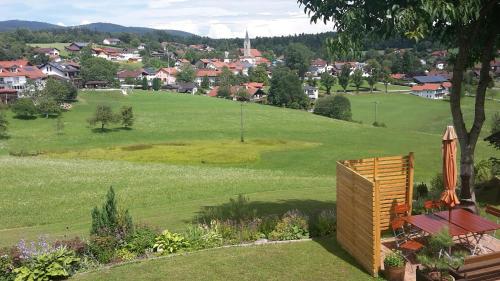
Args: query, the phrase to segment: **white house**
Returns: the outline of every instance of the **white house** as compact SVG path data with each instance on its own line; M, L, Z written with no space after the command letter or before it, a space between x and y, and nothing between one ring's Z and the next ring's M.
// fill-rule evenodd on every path
M117 45L121 43L121 40L117 38L106 38L103 40L103 44L106 45Z
M48 76L57 77L69 80L74 78L79 75L80 70L77 68L71 65L67 64L62 64L53 62L49 62L39 67L39 68L44 74Z
M412 89L412 94L418 96L430 99L443 99L447 93L447 91L445 87L444 87L440 84L433 84L427 83L429 84L417 85L413 86Z
M29 65L28 61L24 60L19 60L15 61L0 61L0 89L24 90L26 83L28 79L42 84L42 80L46 78L46 75L36 67Z
M155 76L155 78L161 79L160 80L164 83L162 84L171 85L176 83L176 76L178 72L179 71L175 68L162 68L158 70Z
M305 86L304 87L304 93L310 98L308 99L317 100L319 97L319 89L316 87L314 87L307 85Z

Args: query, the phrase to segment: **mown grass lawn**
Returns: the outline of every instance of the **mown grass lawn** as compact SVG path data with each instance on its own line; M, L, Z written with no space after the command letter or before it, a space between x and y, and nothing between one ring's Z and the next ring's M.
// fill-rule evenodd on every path
M209 251L189 254L185 256L141 262L129 265L116 267L93 273L78 275L71 280L200 280L290 280L348 280L356 281L372 279L359 268L355 263L339 246L334 240L330 238L316 241L277 245L256 246L241 248L218 249Z
M261 214L280 213L294 208L307 212L335 208L335 164L337 160L404 154L413 151L416 156L415 181L427 181L441 170L441 132L450 123L448 102L428 100L408 95L382 94L350 96L354 118L364 124L339 121L313 115L307 112L253 104L244 104L244 131L246 143L240 144L240 103L207 97L137 91L126 97L119 93L91 92L81 93L72 110L63 114L64 128L62 135L56 132L56 119L18 120L8 111L10 139L0 140L0 246L11 245L23 238L34 239L45 233L53 239L87 236L90 228L90 209L101 203L109 185L115 188L121 207L129 209L136 222L182 232L204 206L217 206L240 194L246 194ZM357 276L358 269L349 266L316 243L311 242L298 246L285 245L201 253L179 258L193 260L191 265L176 271L177 258L136 265L136 273L149 272L159 264L166 263L157 270L164 274L179 274L179 280L199 263L200 275L204 272L206 256L213 256L224 265L208 280L222 280L237 273L245 280L255 276L261 280L303 280L308 273L316 280L329 277L319 269L334 272L335 262L345 267L346 276ZM100 102L108 104L117 110L124 105L133 105L136 121L132 130L125 130L114 124L104 133L91 129L86 122ZM487 159L496 152L481 140L476 151L476 159ZM372 128L373 101L379 101L379 121L385 122L389 128ZM273 268L256 272L250 270L260 265L260 258L275 264L278 271ZM8 155L19 151L40 152L41 156L21 158ZM488 120L500 107L497 102L487 101ZM467 97L463 101L467 117L471 116L473 100ZM116 276L123 276L133 271L127 267L116 268ZM324 266L323 255L329 255L331 263ZM316 267L314 260L322 260L314 272L305 269ZM232 265L237 261L244 265L241 270ZM281 260L276 260L273 251L280 253ZM300 261L298 253L306 252ZM151 279L162 279L151 273ZM360 273L360 280L368 277Z

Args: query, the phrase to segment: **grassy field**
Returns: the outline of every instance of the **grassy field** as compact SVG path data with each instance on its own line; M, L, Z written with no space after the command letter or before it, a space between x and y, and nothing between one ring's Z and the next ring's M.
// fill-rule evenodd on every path
M253 104L244 104L244 130L246 143L240 144L240 104L230 101L198 96L137 91L127 97L117 93L91 92L81 93L73 109L63 115L64 126L63 135L56 132L54 119L18 120L8 112L10 138L0 141L0 246L13 244L22 238L33 239L42 234L49 234L51 239L87 235L90 225L90 209L101 202L109 186L114 186L122 207L128 208L136 221L174 230L183 230L204 206L216 206L239 194L246 194L260 213L278 213L295 208L307 212L335 207L335 162L339 160L402 154L412 151L416 154L415 181L427 181L440 170L441 133L450 122L448 102L434 101L408 95L382 94L351 95L353 118L364 124L344 122L313 115L306 112ZM324 243L313 242L292 246L282 245L269 248L227 249L167 260L142 263L102 273L106 280L136 272L149 272L160 264L165 265L151 279L161 279L161 273L183 276L195 268L202 276L207 254L222 262L224 270L216 272L210 280L221 280L234 269L245 278L251 278L251 268L261 261L276 259L272 251L287 253L292 257L298 253L322 249L306 260L320 260L329 255L333 266L336 262L344 265L346 274L358 274L358 270L345 263L344 258L327 253L339 247L332 241ZM129 131L112 125L104 134L89 128L86 121L99 103L109 104L116 110L125 105L132 105L136 116L135 126ZM299 281L302 271L298 261L288 269L288 257L280 261L273 261L283 274L296 271ZM486 159L496 152L481 141L477 146L476 159ZM373 101L379 101L379 121L385 122L389 128L373 128ZM489 130L489 116L500 109L499 102L487 101L488 122L485 130ZM38 152L40 156L20 158L8 155L19 151ZM200 265L172 271L184 259ZM463 98L467 118L472 110L473 98ZM272 280L275 276L271 269L262 271L260 280ZM232 269L237 261L247 264L248 268ZM326 266L325 272L335 271L335 267ZM276 279L295 280L285 275ZM97 279L93 274L80 277ZM319 273L317 280L328 277ZM367 277L359 273L360 280Z
M66 57L70 54L68 52L65 48L65 47L70 45L70 43L30 43L32 44L27 44L32 47L45 48L57 48L60 52L61 56Z

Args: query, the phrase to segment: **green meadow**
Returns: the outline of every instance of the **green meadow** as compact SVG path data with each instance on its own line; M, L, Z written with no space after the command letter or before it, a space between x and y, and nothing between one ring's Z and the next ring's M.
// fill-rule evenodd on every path
M353 119L362 123L345 122L317 116L307 112L254 104L243 104L244 143L240 143L240 103L201 96L137 91L126 97L116 92L81 92L72 110L63 114L64 130L58 134L55 119L38 118L33 120L17 120L8 112L10 138L0 141L0 246L12 245L21 239L35 239L42 234L57 239L88 235L90 224L90 212L94 205L100 205L109 186L115 187L121 208L128 208L136 222L181 231L189 224L203 207L219 205L240 194L246 194L260 213L277 213L296 208L308 212L335 207L335 165L338 160L416 153L415 181L427 181L441 170L441 133L451 121L449 105L446 101L434 101L403 94L377 94L349 95L352 105ZM252 280L250 273L260 274L257 280L302 280L302 266L296 258L317 266L317 281L329 276L318 274L324 269L339 278L353 274L353 279L363 280L368 278L339 248L333 240L307 242L300 244L217 250L119 267L108 271L79 276L83 280L117 280L134 272L157 280L168 274L185 280L192 271L193 280L201 279L210 263L204 263L209 256L220 263L222 269L209 276L209 280L225 280L224 276L241 274L243 280ZM133 128L129 130L111 124L104 133L89 127L86 121L100 103L109 104L116 110L125 105L132 105L136 118ZM496 152L481 140L477 146L476 159L487 159ZM500 110L500 103L488 101L486 107L488 118L482 135L487 135L491 115ZM374 101L378 102L378 120L386 124L387 128L373 128ZM463 98L465 116L470 119L473 106L473 98ZM21 151L39 155L32 157L10 156ZM254 272L254 268L260 268L267 263L271 269ZM281 276L275 275L271 268L280 268ZM320 267L331 256L331 264ZM234 268L236 264L244 264L243 268ZM158 272L150 273L153 268L159 268ZM178 266L187 262L193 265ZM305 251L308 255L299 257Z

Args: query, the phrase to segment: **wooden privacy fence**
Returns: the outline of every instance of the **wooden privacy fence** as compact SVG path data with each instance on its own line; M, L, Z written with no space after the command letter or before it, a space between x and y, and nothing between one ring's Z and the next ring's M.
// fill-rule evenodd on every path
M381 232L388 229L390 224L393 206L398 203L407 203L411 209L411 205L413 193L413 167L414 161L413 152L406 156L401 156L342 161L337 162L337 239L341 246L346 250L373 276L377 276L381 263Z

